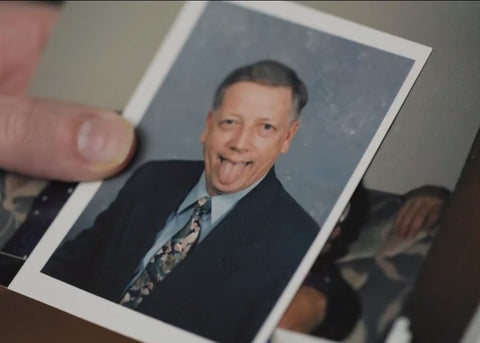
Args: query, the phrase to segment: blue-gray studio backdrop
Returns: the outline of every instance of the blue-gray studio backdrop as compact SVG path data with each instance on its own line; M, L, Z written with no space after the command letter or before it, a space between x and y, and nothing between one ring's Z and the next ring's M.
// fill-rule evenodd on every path
M321 226L324 222L378 128L413 64L413 60L306 27L227 3L216 2L209 3L149 107L138 127L141 143L139 154L131 168L117 178L104 182L101 187L72 228L65 239L70 239L80 231L91 226L96 216L109 205L133 170L145 161L155 159L202 159L202 150L199 139L216 87L228 73L237 67L263 59L273 59L288 65L294 69L307 86L310 95L309 102L302 113L300 128L288 153L281 156L276 165L277 175L285 187Z

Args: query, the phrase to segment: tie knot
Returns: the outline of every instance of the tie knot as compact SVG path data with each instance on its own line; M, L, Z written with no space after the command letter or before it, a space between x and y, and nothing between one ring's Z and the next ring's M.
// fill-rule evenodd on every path
M211 198L209 197L203 197L199 199L198 199L195 206L195 209L203 214L205 214L210 213L211 209Z

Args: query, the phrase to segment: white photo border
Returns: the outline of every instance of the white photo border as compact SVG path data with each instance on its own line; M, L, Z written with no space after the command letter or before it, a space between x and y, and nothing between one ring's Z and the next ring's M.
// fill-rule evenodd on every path
M380 126L363 155L355 170L295 273L255 337L254 342L266 342L275 328L276 324L286 309L334 227L343 210L361 179L422 69L431 52L431 48L291 2L278 2L273 6L267 2L249 2L231 2L232 4L340 37L414 60L414 64L391 105ZM142 314L123 307L57 280L41 273L41 269L100 187L101 182L80 184L70 198L15 278L9 286L10 289L132 338L147 342L170 341L193 342L210 342L209 340ZM158 89L161 85L189 36L206 7L207 2L193 2L185 4L132 96L124 112L124 116L135 125L139 123Z

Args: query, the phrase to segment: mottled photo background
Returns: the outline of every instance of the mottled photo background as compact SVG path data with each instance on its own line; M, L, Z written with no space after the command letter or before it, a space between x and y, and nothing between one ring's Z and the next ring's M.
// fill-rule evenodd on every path
M215 2L209 3L138 126L140 141L140 150L132 166L118 177L104 182L74 225L65 239L70 239L83 229L90 227L98 214L108 206L131 173L143 162L154 159L202 159L202 149L199 139L216 87L229 72L242 65L265 59L273 59L286 64L294 69L307 86L310 100L302 113L300 128L288 153L282 156L276 165L277 175L289 192L321 226L330 212L380 125L412 66L413 60L293 23L266 15L231 4Z

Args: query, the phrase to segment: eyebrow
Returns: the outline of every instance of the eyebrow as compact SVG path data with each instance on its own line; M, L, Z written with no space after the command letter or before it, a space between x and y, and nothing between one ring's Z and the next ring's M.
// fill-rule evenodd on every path
M277 120L276 120L270 117L261 117L257 119L257 122L263 122L267 121L266 122L276 123L279 121Z
M223 113L218 113L224 116L242 117L242 115L238 113L234 112L221 112Z

